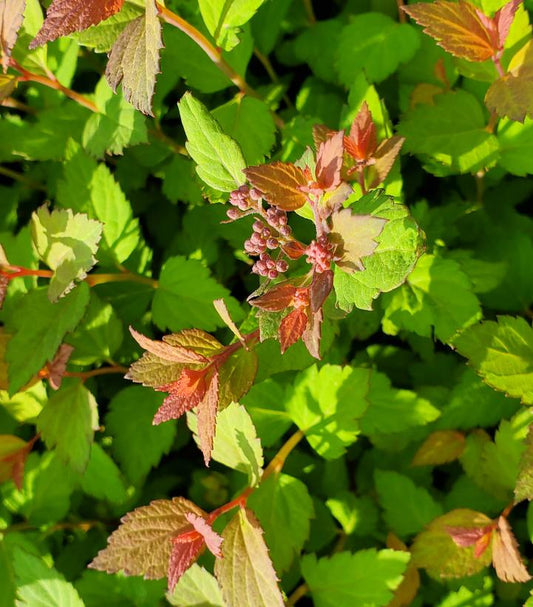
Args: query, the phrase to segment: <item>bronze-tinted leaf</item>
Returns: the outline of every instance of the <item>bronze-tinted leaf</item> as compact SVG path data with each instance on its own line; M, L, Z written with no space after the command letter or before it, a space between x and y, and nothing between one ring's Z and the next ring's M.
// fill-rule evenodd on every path
M375 162L370 168L375 175L373 179L371 179L370 188L374 188L383 183L388 175L403 145L405 138L400 136L394 136L382 141L375 152L374 157Z
M48 9L46 18L37 35L30 44L30 50L57 38L77 31L81 31L108 18L121 10L125 0L54 0Z
M7 69L12 50L16 42L19 28L22 24L26 4L26 0L3 0L0 6L0 40L1 62L4 73Z
M498 44L485 25L475 6L463 0L456 2L444 0L437 0L431 3L419 3L402 7L406 13L424 28L424 32L436 40L439 45L454 56L477 62L481 62L491 58L498 49Z
M417 594L420 586L420 576L416 567L410 562L404 574L402 582L396 589L394 593L394 597L386 607L406 607L410 605ZM409 552L407 546L395 535L389 531L386 541L387 548L400 551Z
M132 336L135 340L142 348L164 360L169 362L182 363L186 364L191 363L207 362L206 358L192 349L177 345L171 345L163 341L158 341L148 338L130 327L129 329Z
M495 13L493 20L498 33L499 46L503 49L504 45L516 12L521 3L522 0L510 0L508 3Z
M310 312L308 315L308 321L302 336L302 340L310 354L315 358L319 360L321 359L320 351L321 335L321 328L323 316L323 312L321 308L314 313Z
M290 306L296 293L297 289L294 285L285 283L276 286L262 295L249 300L250 305L263 310L275 312L283 310Z
M213 446L213 441L216 429L216 418L218 409L219 391L219 374L214 372L202 402L199 403L197 411L198 434L201 450L204 457L204 461L207 467L211 458L211 454Z
M414 456L412 462L412 466L432 466L444 464L455 460L461 455L465 447L465 437L463 433L452 430L439 430L431 433L417 451Z
M523 563L518 548L516 539L506 518L500 515L497 523L497 527L494 534L492 549L492 561L498 577L505 582L515 583L519 582L523 583L529 581L531 577Z
M350 131L350 136L345 138L345 147L347 152L354 158L358 160L365 160L373 156L377 146L377 142L376 127L366 101L365 100L353 121Z
M64 374L65 374L67 363L74 349L71 345L65 344L61 344L52 361L47 365L49 374L48 377L49 382L52 389L57 390L60 388Z
M281 352L282 354L292 345L298 341L302 335L306 327L307 321L307 315L304 308L297 308L284 317L280 324L279 333L279 338L281 346Z
M21 490L23 485L23 477L25 461L32 448L34 443L37 439L38 435L28 442L14 435L0 435L0 483L12 479L19 490Z
M474 546L474 554L475 558L479 558L483 554L490 544L494 528L493 523L484 527L454 527L450 526L446 527L446 530L450 535L456 545L463 548Z
M250 167L244 170L245 175L251 184L263 193L266 200L271 204L279 207L284 210L291 211L301 208L306 203L306 196L301 190L302 187L307 185L307 180L302 170L293 164L278 161L273 163Z
M317 182L320 187L325 190L335 189L340 183L343 158L343 147L344 131L338 131L329 137L319 146L317 154L316 173Z
M320 309L333 288L333 273L331 270L327 270L321 273L315 272L313 275L313 279L309 291L309 296L310 308L312 312L316 312Z
M184 368L176 382L166 385L159 386L157 389L169 393L155 415L152 424L157 425L171 419L176 419L199 404L205 396L207 389L207 369L196 370Z

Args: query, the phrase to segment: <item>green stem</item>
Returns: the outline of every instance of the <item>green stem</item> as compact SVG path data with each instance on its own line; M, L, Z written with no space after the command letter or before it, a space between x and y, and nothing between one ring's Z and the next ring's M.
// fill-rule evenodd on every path
M401 23L406 23L407 21L406 15L402 8L405 4L404 0L396 0L397 2L398 9L399 21Z
M46 187L38 183L31 180L24 175L15 171L4 166L0 166L0 174L10 178L23 184L32 189L43 191L47 191Z
M285 607L291 607L297 603L297 601L304 597L308 593L309 589L308 585L304 583L299 586L296 589L289 597L285 603Z
M317 20L315 15L312 3L312 0L302 0L308 20L311 25L315 24Z
M85 280L89 286L93 286L111 282L137 282L142 284L146 284L156 289L158 288L158 280L129 272L124 273L111 273L91 274L86 277Z
M121 365L114 365L116 366L104 367L83 372L65 372L64 375L66 377L75 377L80 378L84 381L92 377L104 375L109 374L114 374L118 373L123 374L127 373L129 369Z

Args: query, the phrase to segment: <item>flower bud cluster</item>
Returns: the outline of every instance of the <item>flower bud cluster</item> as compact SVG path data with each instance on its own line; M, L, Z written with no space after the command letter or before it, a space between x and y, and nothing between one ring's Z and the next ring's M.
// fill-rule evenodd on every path
M259 255L259 260L255 262L252 268L252 272L259 275L273 279L277 278L279 274L287 271L288 267L288 263L284 260L274 260L268 253L264 252Z
M321 273L330 269L330 265L333 258L333 253L334 245L330 242L326 236L322 236L317 240L313 240L306 249L307 262L312 265L313 265L316 272Z
M287 213L284 211L276 207L269 207L266 211L266 219L269 225L273 228L277 230L281 235L285 237L289 237L291 233L291 229L288 223Z

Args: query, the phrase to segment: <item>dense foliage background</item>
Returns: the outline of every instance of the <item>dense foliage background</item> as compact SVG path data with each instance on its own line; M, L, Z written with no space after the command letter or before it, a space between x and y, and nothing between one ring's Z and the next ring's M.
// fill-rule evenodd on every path
M56 0L47 14L37 0L4 0L0 8L0 40L4 72L0 77L0 288L3 297L0 336L0 606L96 606L267 607L280 604L325 607L533 605L527 568L533 534L533 443L529 431L533 398L533 224L525 211L533 189L533 101L532 2L481 0L409 4L393 0L249 0L241 2L168 0L165 8L150 1ZM293 249L280 236L287 259L271 275L253 256L253 216L235 220L251 204L242 168L277 161L298 180L307 162L308 180L333 211L323 225L342 242L324 262L330 279L318 304L295 302L319 273L318 219L308 205L287 207ZM214 360L221 388L214 445L205 416L176 410L198 394L197 367ZM155 500L160 510L135 510L107 550L88 568L126 514ZM170 546L190 546L192 558L175 557L167 571ZM288 298L268 295L285 276L293 290ZM375 218L352 238L355 215ZM168 393L175 398L169 410L151 423ZM323 315L321 342L309 325ZM245 177L256 188L262 169L252 169ZM292 324L280 319L293 306ZM279 194L262 189L269 203Z

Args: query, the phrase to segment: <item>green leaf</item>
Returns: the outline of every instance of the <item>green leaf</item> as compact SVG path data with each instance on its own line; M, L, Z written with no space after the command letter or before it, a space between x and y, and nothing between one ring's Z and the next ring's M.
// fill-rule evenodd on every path
M255 513L265 533L265 538L276 571L280 574L288 569L301 550L309 536L310 526L310 521L314 516L313 503L306 486L298 479L285 474L272 474L252 493L248 500L247 504ZM291 533L286 533L289 528Z
M379 244L372 255L364 260L365 269L349 274L337 268L335 272L334 285L338 306L345 311L350 311L355 307L371 311L373 300L382 292L391 291L403 283L413 267L420 254L420 236L418 228L405 206L395 203L392 198L384 194L382 190L377 190L354 202L347 201L353 213L363 215L367 214L388 220L381 233L376 239Z
M519 176L525 176L533 173L533 120L527 117L522 124L511 120L503 119L499 121L497 135L500 147L500 157L498 164L511 174Z
M202 567L195 563L185 572L176 585L173 592L167 594L167 599L171 605L178 607L225 607L220 589L216 580L212 574Z
M363 14L353 17L350 23L342 29L336 53L336 66L341 82L349 87L360 71L364 71L369 82L381 82L393 73L398 68L399 64L410 60L420 45L419 36L414 27L408 24L399 24L394 20L384 14L376 12Z
M165 395L139 386L131 386L120 391L112 400L109 407L109 412L106 416L106 429L113 438L112 451L125 474L132 482L137 483L149 472L151 468L157 466L164 454L170 451L176 432L176 424L172 421L156 426L152 425L153 417L161 405ZM142 449L138 449L138 445L142 445Z
M372 534L376 531L378 523L379 515L375 502L369 496L357 497L352 493L347 491L342 491L326 501L327 507L340 524L347 535L367 536Z
M9 365L9 391L12 395L28 382L44 365L47 361L52 360L64 336L75 328L83 316L89 301L89 287L83 282L77 288L53 305L48 299L46 287L42 287L27 293L22 299L18 307L14 312L11 324L15 332L8 345L6 355L6 360ZM27 321L31 318L32 322Z
M259 164L264 161L265 156L269 156L276 140L275 136L276 128L270 111L266 103L256 98L247 96L243 97L237 97L231 101L213 110L212 115L222 128L224 132L235 140L241 148L247 166Z
M127 25L142 14L141 7L133 2L126 1L120 11L103 21L80 32L76 32L70 35L81 45L92 49L96 52L109 52L114 44L116 40Z
M427 490L418 486L408 477L396 472L377 470L375 474L376 487L381 505L385 511L385 520L388 526L402 538L421 531L426 524L442 514L442 507L433 498Z
M91 154L96 157L103 157L106 152L113 154L122 154L125 147L147 142L147 131L144 117L131 106L122 96L115 95L103 78L98 84L95 91L95 101L98 108L98 113L93 114L86 123L83 133L83 147Z
M118 467L111 458L97 442L92 445L90 458L81 483L81 486L84 492L98 499L104 499L114 504L121 504L127 499L128 495Z
M194 162L187 158L176 154L172 158L170 162L164 167L162 191L171 202L181 201L191 203L198 203L202 201L202 192L194 168Z
M245 182L243 170L246 166L241 150L236 142L223 132L220 126L202 103L193 97L190 93L186 93L178 104L183 125L187 138L186 148L197 164L197 172L201 179L208 185L224 192L231 191Z
M474 95L463 90L439 94L435 96L433 105L420 104L407 112L399 124L398 133L405 137L404 151L416 154L428 154L440 164L458 173L475 172L480 169L493 165L498 157L498 139L486 130L487 119L480 104Z
M86 607L127 607L153 607L162 601L166 588L166 582L162 580L147 580L141 577L128 577L120 574L112 575L89 569L85 569L81 577L76 582L76 588L85 603Z
M423 255L418 261L416 266L409 276L405 285L392 294L384 296L383 303L385 314L382 322L384 332L395 335L402 329L414 332L424 337L432 337L434 332L435 336L445 343L450 342L459 331L480 320L482 314L479 300L473 292L469 279L461 270L457 262L430 255Z
M250 20L264 1L265 0L199 0L199 7L206 26L215 41L216 45L226 50L230 50L239 43L239 28Z
M241 607L243 603L259 607L283 607L284 603L281 593L278 587L277 580L263 537L261 527L250 510L239 508L237 512L226 526L222 534L224 540L222 549L224 558L215 560L215 575L220 585L224 600L228 607Z
M343 552L317 560L316 555L307 555L301 560L302 575L308 585L316 607L366 607L370 605L380 607L387 605L393 597L393 592L400 584L409 560L409 553L400 551L368 549L359 551L355 553Z
M325 459L335 459L344 453L346 447L355 441L360 431L358 421L368 405L367 395L370 370L332 365L324 365L320 370L314 365L307 370L298 375L294 383L294 389L286 404L287 410L292 419L305 434L310 445Z
M74 288L76 282L83 280L96 262L95 254L100 240L103 226L100 222L92 220L83 214L73 214L71 209L50 211L44 206L38 209L32 216L32 226L33 242L42 261L52 269L54 273L49 284L48 295L50 300L54 302Z
M98 163L84 152L74 141L68 141L67 152L63 170L63 179L58 182L57 197L62 206L85 212L92 218L100 220L103 224L103 237L98 255L99 261L112 266L123 263L133 252L142 239L140 232L138 220L133 217L132 209L121 188L105 164Z
M229 294L228 290L222 286L211 277L207 268L201 263L195 260L186 260L183 256L169 258L163 265L152 304L153 319L157 326L163 330L168 329L175 331L185 328L200 327L208 332L224 325L212 304L213 300L223 298L230 303L230 311L235 319L233 311L238 310L237 303Z
M437 607L464 607L468 604L468 607L491 607L494 603L494 597L491 591L493 586L491 577L484 577L482 588L475 588L469 589L466 585L460 587L457 591L453 591L447 594L443 601L439 602Z
M48 449L54 449L59 459L80 474L84 471L89 460L94 433L98 426L98 410L96 400L82 382L74 381L69 386L64 386L52 396L37 419L37 426Z
M521 317L499 316L497 321L485 321L464 331L456 340L454 344L458 352L469 359L470 363L486 383L493 388L504 392L509 396L519 398L525 404L533 404L533 328Z
M211 459L223 464L235 470L242 472L248 476L248 482L250 486L255 486L259 482L263 463L263 453L260 440L256 437L256 431L252 421L245 408L237 403L233 402L224 409L218 412L216 423L216 432L214 438ZM199 445L199 439L197 435L197 420L195 415L188 414L188 425L195 434L195 440Z
M159 52L163 45L161 34L161 25L155 0L146 1L146 6L144 14L126 25L114 44L110 54L105 74L108 83L115 92L119 83L122 83L122 91L126 100L139 110L145 114L153 115L151 107L156 81L156 76L159 72Z
M338 46L330 42L338 39L339 33L343 27L343 23L335 18L330 20L320 20L313 24L313 28L305 28L303 32L298 35L293 44L293 49L298 61L307 63L314 74L324 82L338 84L338 70L331 67L336 67L336 58Z
M16 546L15 546L12 553L14 571L17 583L17 599L16 603L18 607L84 607L84 604L74 587L56 570L48 566L39 558Z
M43 13L42 8L38 0L25 0L24 19L20 30L18 34L18 38L12 53L14 59L21 65L28 70L41 75L46 75L47 63L47 48L46 46L31 50L28 48L31 41L43 24Z

